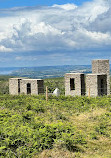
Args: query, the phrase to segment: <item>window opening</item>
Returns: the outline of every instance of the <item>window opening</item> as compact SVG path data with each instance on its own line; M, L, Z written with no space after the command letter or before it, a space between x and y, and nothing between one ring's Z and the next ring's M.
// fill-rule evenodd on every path
M22 79L18 79L18 94L20 94L20 80Z
M31 94L31 84L29 82L27 85L27 94Z
M70 78L70 90L75 90L75 79L74 78Z

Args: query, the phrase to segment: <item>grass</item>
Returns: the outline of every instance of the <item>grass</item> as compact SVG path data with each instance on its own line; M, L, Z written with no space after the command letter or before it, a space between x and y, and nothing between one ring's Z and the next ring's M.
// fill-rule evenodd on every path
M0 95L0 119L1 145L0 149L1 153L1 157L19 157L50 158L48 157L55 158L71 158L75 157L82 158L89 158L93 157L102 158L110 158L111 152L111 97L99 97L95 98L81 97L67 97L63 96L57 97L50 97L48 102L45 101L45 96L27 96L23 95L19 96Z
M12 96L8 94L8 78L1 77L0 88L0 157L5 158L5 157L14 158L18 157L23 158L75 158L73 157L82 158L111 158L111 96L106 96L93 98L83 97L70 97L72 96L64 97L64 78L48 79L44 79L45 86L50 87L49 92L52 93L57 86L60 90L62 95L58 97L50 96L47 103L44 95L40 96L32 96L28 95Z

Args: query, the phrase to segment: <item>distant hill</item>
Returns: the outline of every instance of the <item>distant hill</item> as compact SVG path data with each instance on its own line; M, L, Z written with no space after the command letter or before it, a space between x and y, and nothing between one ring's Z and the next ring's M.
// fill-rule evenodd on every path
M63 77L65 73L74 72L80 72L87 73L91 73L91 66L89 65L66 65L62 66L51 66L35 67L16 67L4 68L0 68L0 75L4 75L17 76L25 77L34 78L48 78Z
M62 66L50 66L34 67L12 67L0 68L0 75L18 76L22 77L37 78L42 78L40 79L48 78L63 77L65 73L69 73L72 72L77 73L75 72L87 73L91 73L91 65L64 65ZM110 67L111 69L111 64Z

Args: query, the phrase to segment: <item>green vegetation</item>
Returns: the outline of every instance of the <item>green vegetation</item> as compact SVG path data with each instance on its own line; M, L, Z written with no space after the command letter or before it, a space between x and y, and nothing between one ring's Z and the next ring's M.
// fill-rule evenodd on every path
M3 157L45 157L67 157L85 157L83 158L92 157L110 157L111 153L111 101L111 97L99 97L95 98L79 97L68 97L62 96L58 97L50 97L48 102L46 103L44 96L26 96L22 95L20 96L0 95L0 156Z
M9 86L8 81L11 76L0 76L0 94L8 94L9 92Z
M54 93L52 92L56 89L54 88L59 88L61 95L64 95L65 93L64 80L64 78L62 77L60 78L53 78L49 79L51 78L47 79L44 79L44 83L45 87L48 86L48 92L50 93Z
M106 96L94 98L82 97L70 97L72 96L65 97L63 94L59 97L50 96L47 103L44 95L36 96L25 95L13 96L6 94L1 93L0 96L0 157L7 158L63 158L75 158L73 157L82 158L111 158L111 96ZM59 85L59 89L64 93L64 89L63 85L64 81L63 78L57 78L54 83L54 79L45 79L45 86L52 87L50 92L54 91L53 90L54 85L56 89Z

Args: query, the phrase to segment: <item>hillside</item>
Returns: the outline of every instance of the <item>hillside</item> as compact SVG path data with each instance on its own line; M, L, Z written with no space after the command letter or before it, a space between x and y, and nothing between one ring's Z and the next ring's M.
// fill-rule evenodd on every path
M27 96L23 95L17 96L10 96L6 90L6 95L1 92L0 97L0 157L7 158L5 157L14 158L64 158L75 158L73 157L82 158L110 158L111 152L111 96L107 97L108 96L94 98L82 97L65 97L63 94L59 97L50 96L47 103L44 95L40 96ZM63 78L57 78L55 79L45 79L45 86L49 86L49 92L53 91L54 87L58 87L64 95L64 82ZM1 82L8 88L8 78L4 78L4 76L1 76Z

